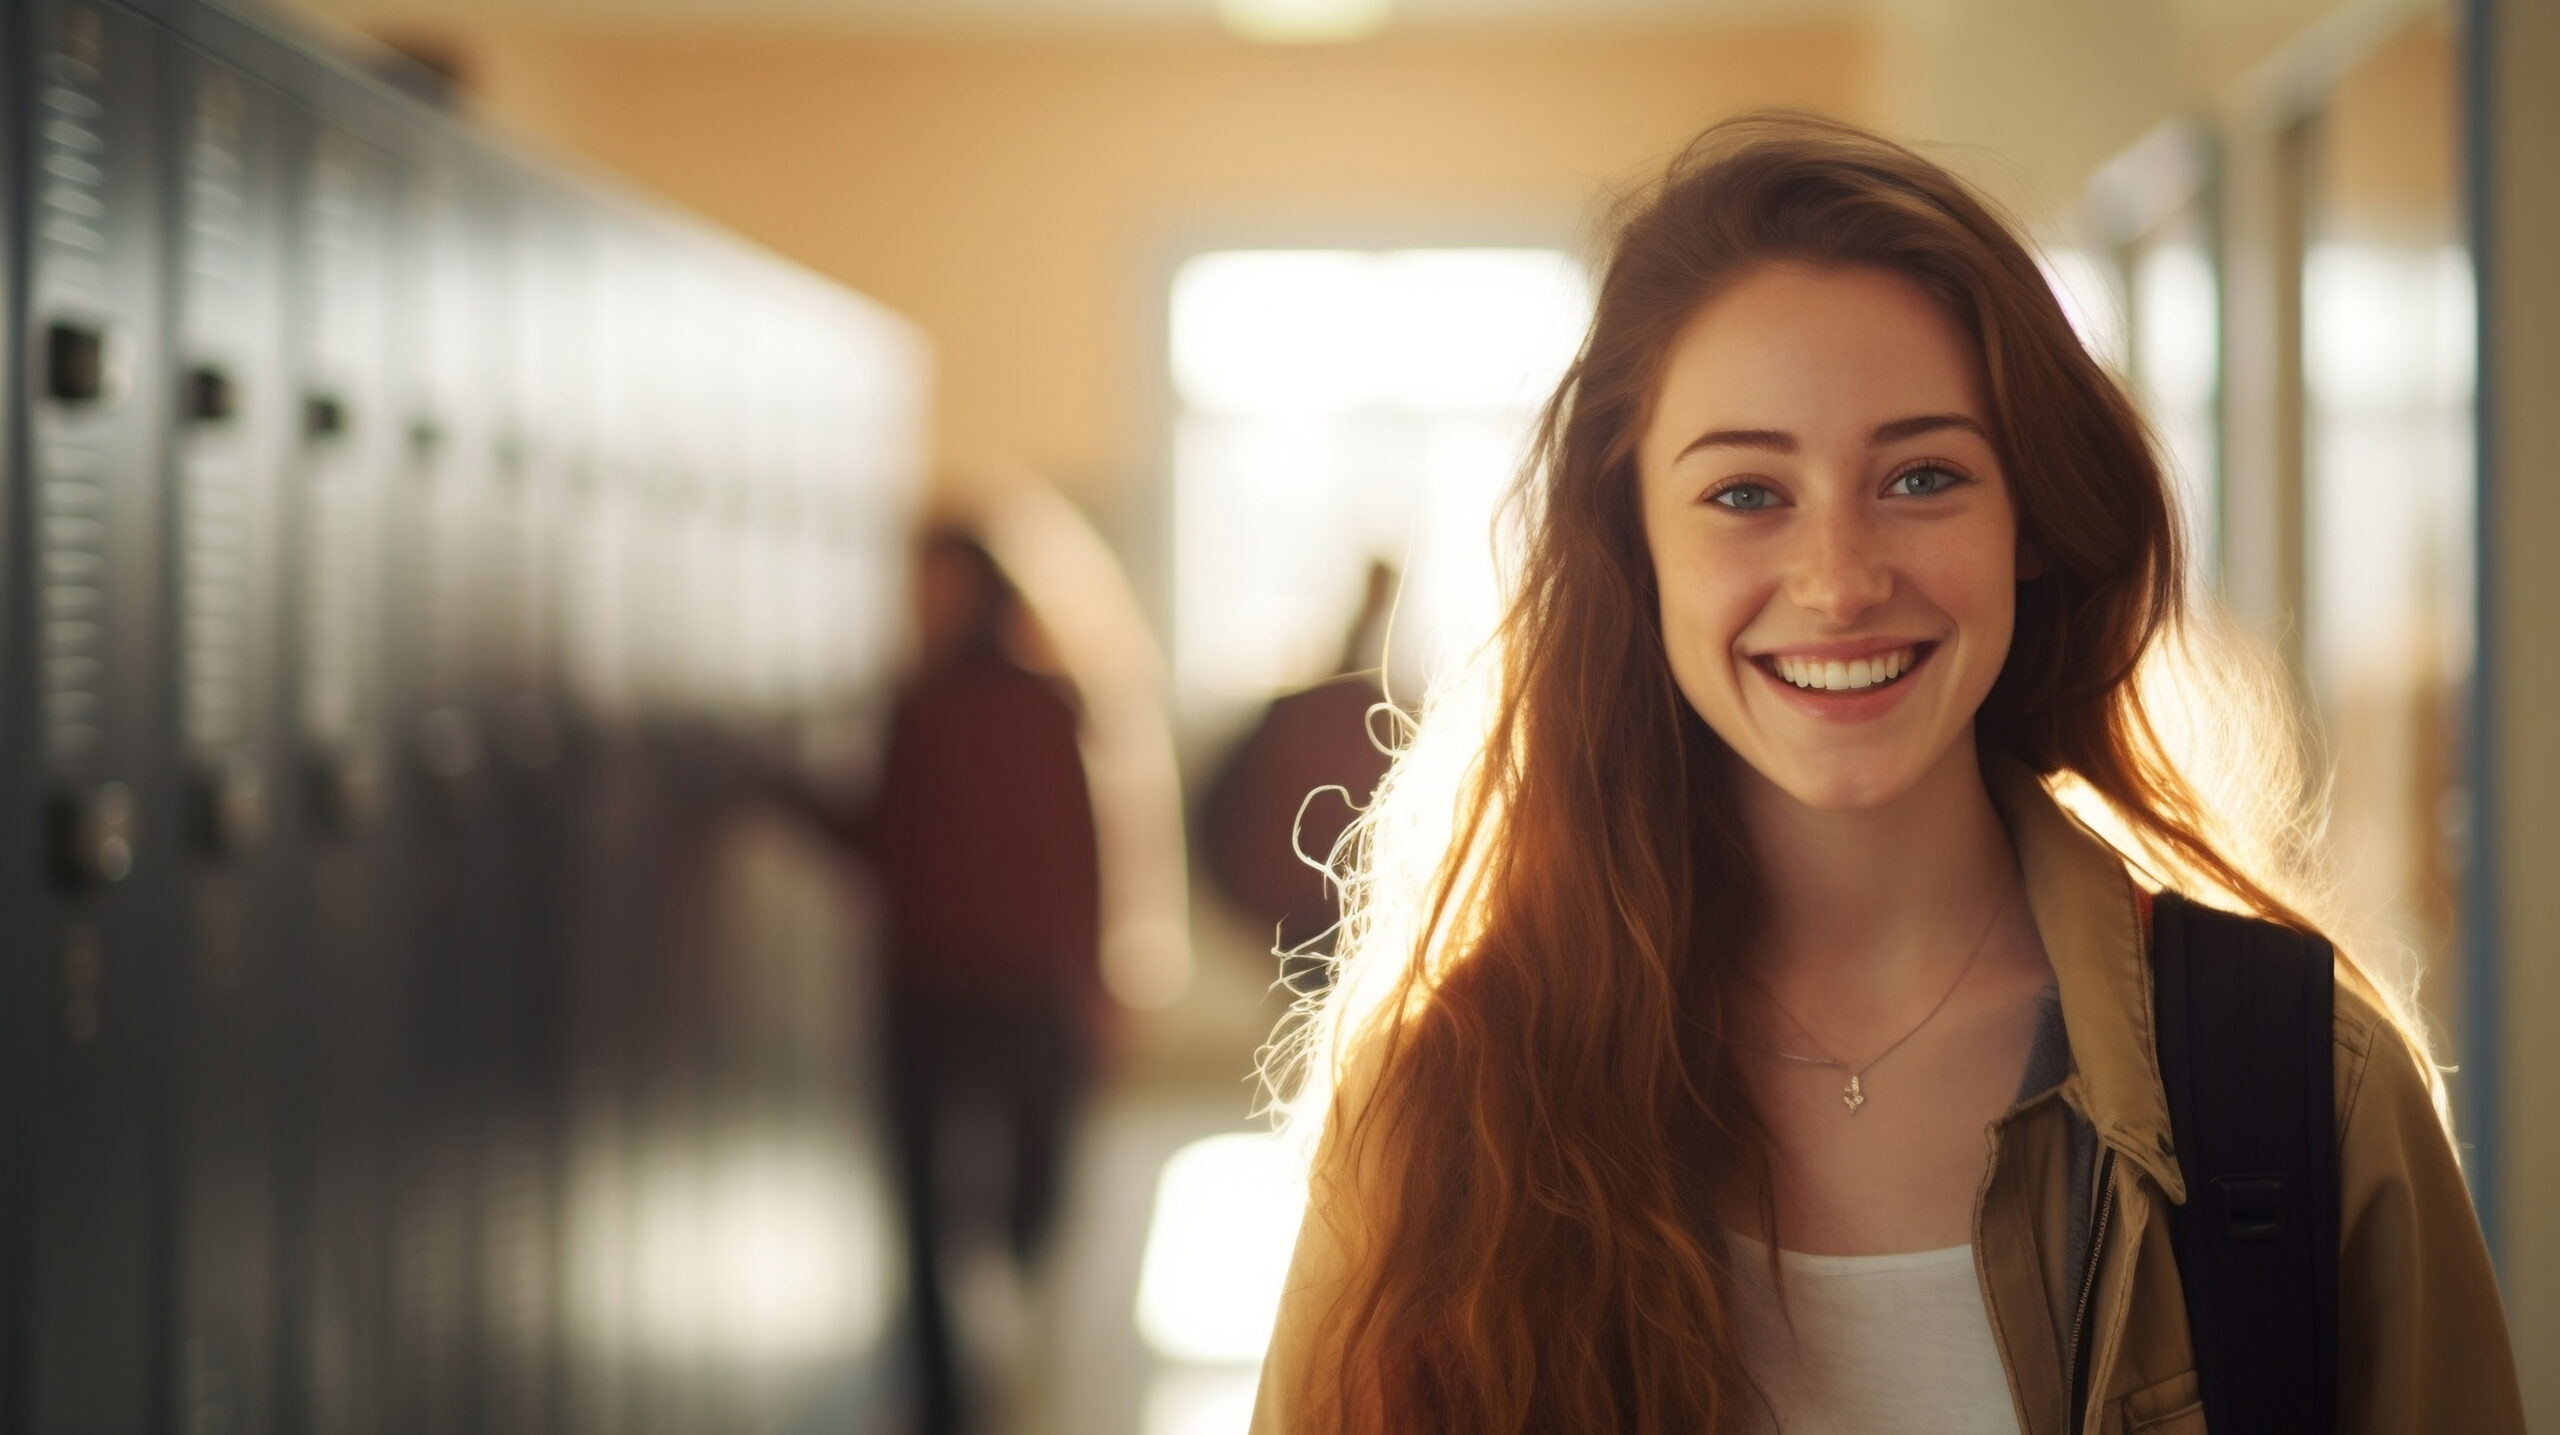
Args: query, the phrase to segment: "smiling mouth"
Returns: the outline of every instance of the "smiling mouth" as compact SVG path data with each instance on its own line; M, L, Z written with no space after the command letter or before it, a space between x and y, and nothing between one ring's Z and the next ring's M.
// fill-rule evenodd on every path
M1936 642L1923 642L1858 659L1838 660L1802 658L1784 654L1762 654L1751 660L1780 681L1805 692L1840 693L1864 691L1892 685L1909 676L1935 650Z

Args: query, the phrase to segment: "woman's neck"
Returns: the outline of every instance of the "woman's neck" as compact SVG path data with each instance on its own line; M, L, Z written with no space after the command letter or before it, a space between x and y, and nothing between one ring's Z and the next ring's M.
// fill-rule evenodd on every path
M1758 857L1770 918L1755 958L1755 973L1781 997L1841 996L1856 990L1887 1006L1907 992L1935 993L1971 954L2019 881L2015 858L1969 740L1962 740L1912 789L1884 807L1848 812L1818 812L1744 767L1742 813Z

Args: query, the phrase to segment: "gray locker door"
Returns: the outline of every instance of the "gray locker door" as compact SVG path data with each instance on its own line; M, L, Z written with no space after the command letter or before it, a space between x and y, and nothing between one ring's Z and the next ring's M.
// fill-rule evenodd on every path
M35 937L27 925L41 868L36 849L40 836L28 739L30 674L19 618L28 603L18 584L27 570L17 540L25 527L26 488L21 441L28 390L28 333L20 313L22 237L27 197L19 165L27 85L26 38L18 5L0 2L0 153L0 333L10 341L0 348L0 1093L0 1176L0 1430L16 1430L23 1304L17 1272L25 1171L27 1043L30 964L14 955L29 949Z
M176 806L165 772L169 709L162 686L162 457L169 397L163 366L163 224L157 27L118 6L49 2L21 11L23 46L9 86L28 124L26 410L16 570L24 575L11 660L31 706L10 757L29 766L34 807L11 818L40 825L44 860L8 951L18 1099L28 1103L10 1161L23 1180L10 1234L18 1282L11 1417L24 1432L131 1432L159 1427L165 1406L158 1356L166 1143L164 996L182 939L171 882Z
M469 190L445 153L428 143L416 153L397 193L394 382L410 437L385 496L395 544L389 555L394 595L384 632L392 770L411 823L405 835L415 904L396 951L405 1064L397 1075L392 1309L399 1392L385 1428L400 1435L483 1428L474 1353L477 1290L474 1138L489 1077L477 973L492 951L492 848L484 739L472 710L466 615L483 570L472 518L489 484L485 406L478 398L490 359L479 235Z
M21 439L29 396L28 331L20 313L22 238L28 197L19 166L28 74L25 19L16 3L0 3L0 216L0 332L10 340L0 351L0 1093L0 1178L0 1430L17 1430L24 1302L18 1271L25 1184L31 1062L26 1059L34 1019L28 1014L33 964L15 955L30 949L36 937L29 922L41 876L39 806L33 787L30 652L19 621L29 599L19 586L27 571L18 541L25 528L28 496Z
M170 495L177 599L170 655L180 728L180 779L185 806L183 916L192 933L176 1023L176 1233L173 1366L176 1429L183 1435L245 1435L275 1428L280 1286L281 917L289 823L275 799L288 788L279 645L283 478L297 414L284 360L285 101L279 92L173 37L165 93L172 118L173 368L177 383Z
M562 1099L559 1043L567 932L560 918L568 832L561 816L577 798L576 775L563 754L550 644L558 622L558 566L548 549L569 465L570 396L583 373L581 284L586 278L587 208L552 188L512 184L514 222L508 228L510 358L496 402L512 469L504 474L497 568L521 615L500 652L492 652L486 721L496 740L488 849L496 858L489 909L497 924L479 971L488 1071L477 1150L482 1408L487 1430L512 1434L549 1429L556 1388L558 1123Z
M288 241L298 433L292 469L286 603L298 804L305 831L301 909L290 978L307 1037L298 1074L300 1145L289 1218L296 1243L291 1317L296 1377L286 1427L336 1435L369 1435L385 1428L399 1355L389 1330L389 1248L398 1144L396 1088L405 1038L397 955L410 915L397 890L404 869L382 764L383 489L400 440L386 390L389 156L329 115L305 115L296 142Z

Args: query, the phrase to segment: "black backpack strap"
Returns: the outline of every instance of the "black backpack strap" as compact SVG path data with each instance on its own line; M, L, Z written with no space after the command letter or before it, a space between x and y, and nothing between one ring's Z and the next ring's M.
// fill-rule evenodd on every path
M2188 1200L2174 1212L2170 1230L2182 1281L2208 1428L2218 1435L2326 1435L2336 1427L2339 1201L2333 1089L2332 1011L2335 957L2329 942L2276 924L2215 911L2163 892L2154 902L2152 923L2158 1050Z

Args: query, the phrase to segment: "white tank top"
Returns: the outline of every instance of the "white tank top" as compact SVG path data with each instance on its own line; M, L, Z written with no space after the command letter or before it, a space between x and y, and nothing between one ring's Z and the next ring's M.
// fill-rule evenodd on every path
M1976 1275L1972 1246L1878 1256L1829 1256L1780 1251L1786 1297L1783 1309L1771 1281L1765 1245L1729 1233L1736 1271L1735 1290L1751 1372L1770 1403L1779 1435L2009 1435L2021 1430Z

